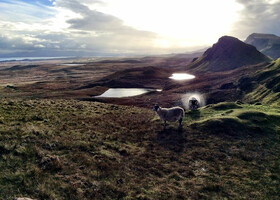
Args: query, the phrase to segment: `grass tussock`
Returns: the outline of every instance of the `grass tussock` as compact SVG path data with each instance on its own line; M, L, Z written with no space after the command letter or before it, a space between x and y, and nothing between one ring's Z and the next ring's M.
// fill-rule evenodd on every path
M278 108L256 105L225 103L207 106L196 111L187 111L183 124L183 130L177 131L177 124L169 123L166 130L163 130L162 121L155 117L155 113L147 109L90 102L82 102L70 100L19 100L1 99L0 105L0 199L9 199L26 196L39 199L183 199L187 197L191 199L279 199L280 167L280 162L279 158L280 150L279 124L280 120Z
M217 104L216 104L211 107L215 110L223 110L234 109L243 108L237 104L233 102L222 102Z

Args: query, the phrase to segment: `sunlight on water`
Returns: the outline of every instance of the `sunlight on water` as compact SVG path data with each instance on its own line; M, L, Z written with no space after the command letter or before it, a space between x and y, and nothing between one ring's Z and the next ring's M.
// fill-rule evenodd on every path
M115 98L130 97L139 95L144 94L150 92L155 92L153 91L160 92L163 90L159 89L155 89L137 88L111 88L109 89L101 95L95 97L100 97Z
M61 64L59 65L68 66L84 66L86 64Z
M190 74L184 73L173 73L171 77L169 77L170 79L177 80L185 80L194 79L195 77L195 76Z

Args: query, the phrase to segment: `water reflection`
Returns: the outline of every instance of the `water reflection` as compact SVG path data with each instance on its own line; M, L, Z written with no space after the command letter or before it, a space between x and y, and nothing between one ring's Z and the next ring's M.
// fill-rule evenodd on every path
M170 79L177 80L185 80L194 79L195 77L196 76L186 73L173 73L171 77L169 77Z
M84 66L86 64L78 64L72 63L74 64L70 63L69 64L65 63L67 64L62 64L60 65L67 66Z
M163 90L159 89L155 89L139 88L110 88L101 95L95 97L102 97L113 98L130 97L139 95L144 94L149 92L153 92L155 91L160 92Z

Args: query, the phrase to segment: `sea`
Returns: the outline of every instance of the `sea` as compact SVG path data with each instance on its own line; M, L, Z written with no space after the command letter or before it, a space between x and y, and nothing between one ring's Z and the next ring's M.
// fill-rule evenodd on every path
M0 62L18 61L27 61L42 60L51 60L60 59L64 59L77 58L75 57L10 57L8 58L0 58Z

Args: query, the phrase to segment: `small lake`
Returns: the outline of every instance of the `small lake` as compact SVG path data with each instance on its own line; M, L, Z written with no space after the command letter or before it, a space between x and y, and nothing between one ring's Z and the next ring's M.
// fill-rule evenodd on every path
M94 97L101 97L112 98L116 98L129 97L136 96L147 93L152 92L160 92L163 90L159 89L155 89L139 88L110 88L101 95Z
M84 66L86 64L76 64L72 63L74 64L68 63L70 64L61 64L59 65L68 66Z
M186 73L173 73L171 77L168 77L171 79L180 81L181 80L188 80L196 78L194 77L196 76Z

